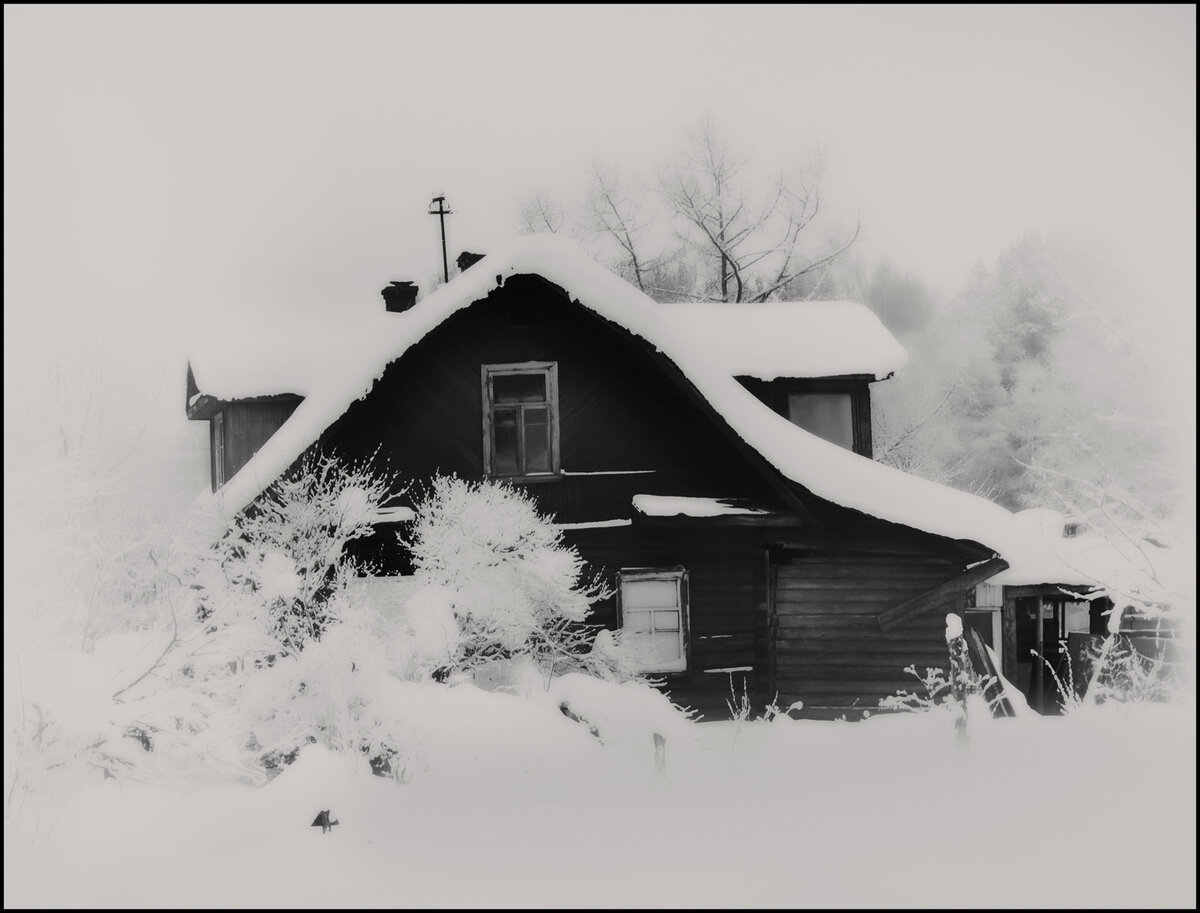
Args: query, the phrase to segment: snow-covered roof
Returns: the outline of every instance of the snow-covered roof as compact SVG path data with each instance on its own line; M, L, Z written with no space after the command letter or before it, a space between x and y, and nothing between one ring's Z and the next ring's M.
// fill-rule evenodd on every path
M1076 535L1066 535L1066 520L1060 512L1048 509L1026 509L1013 516L1014 536L1004 555L1010 567L988 580L989 584L1010 586L1061 584L1083 590L1103 586L1126 592L1144 589L1142 583L1152 576L1161 577L1172 559L1163 548L1160 556L1129 543L1115 543L1085 529Z
M662 331L676 347L705 352L731 376L745 376L768 380L783 377L807 378L860 375L884 379L905 365L907 353L869 308L851 301L810 301L731 304L689 303L660 304L646 299ZM362 347L362 340L381 333L393 337L397 315L376 306L340 313L336 322L312 315L283 314L242 317L233 335L223 323L197 326L189 346L189 361L200 392L224 400L292 393L307 396L330 380L329 374L340 372L342 353L348 356Z
M388 365L454 313L485 297L500 282L515 275L536 274L558 285L585 306L652 344L673 361L732 430L787 478L821 498L879 518L956 539L974 540L994 548L1007 541L1012 514L993 502L900 472L812 435L771 410L737 382L711 339L704 343L680 335L680 318L586 256L575 245L555 235L530 235L514 239L401 314L383 312L353 333L353 348L342 354L347 329L326 337L316 369L289 390L306 396L288 420L215 496L219 512L238 511L270 484L354 402L368 393ZM205 388L204 366L195 376L204 391L220 396L238 395L231 385ZM279 347L277 327L265 337ZM255 377L255 395L265 392Z
M845 375L869 375L881 380L903 367L908 354L870 309L862 305L847 301L804 301L739 304L661 304L663 315L677 341L712 353L730 374L770 380L780 377L812 378Z
M727 499L700 497L664 496L645 494L633 495L632 506L640 513L646 516L666 517L671 516L708 517L731 515L745 515L762 514L766 512L757 508L736 506Z

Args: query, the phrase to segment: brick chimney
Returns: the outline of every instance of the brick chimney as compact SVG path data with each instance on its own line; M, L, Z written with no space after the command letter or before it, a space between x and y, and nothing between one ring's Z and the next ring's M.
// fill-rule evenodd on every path
M461 273L483 258L485 255L463 251L457 258L456 263Z
M385 302L387 312L399 313L410 309L416 302L419 287L411 281L392 281L387 288L382 289L380 293Z

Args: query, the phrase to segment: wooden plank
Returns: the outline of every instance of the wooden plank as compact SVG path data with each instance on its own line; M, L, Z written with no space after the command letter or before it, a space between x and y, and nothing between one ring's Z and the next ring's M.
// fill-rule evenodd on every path
M778 561L781 574L800 568L818 566L831 567L850 566L861 567L865 565L884 567L907 568L943 567L952 569L957 566L945 557L930 554L926 551L900 547L895 544L881 541L877 547L843 552L828 549L819 553L805 554L790 554L786 544L781 547L782 554Z
M944 604L947 600L963 594L969 589L1007 568L1008 564L1003 558L993 558L978 565L926 592L903 602L878 616L881 629L887 630L936 606Z
M819 662L827 658L843 655L851 656L908 657L926 657L940 660L933 665L940 665L944 657L944 644L940 645L932 640L912 640L893 643L862 642L858 641L850 643L830 638L788 642L780 645L780 662L784 662L784 654L794 658L787 661Z
M804 694L825 697L836 697L856 696L876 702L880 698L892 696L900 689L912 691L921 687L911 676L900 675L894 678L872 679L847 679L843 680L811 678L804 678L785 674L781 672L779 676L780 691L784 692L800 694L802 700Z
M902 639L907 636L920 637L935 635L944 628L944 622L935 616L921 624L909 623L887 631L880 630L875 615L844 615L846 623L842 623L838 616L826 614L808 615L780 615L778 627L781 636L789 637L810 636L850 636L867 637L881 641L893 639ZM866 617L866 624L861 620Z
M781 617L801 617L809 615L831 615L836 614L857 615L868 614L874 616L878 626L880 615L896 603L888 600L842 601L823 599L819 601L808 601L802 602L780 601L778 610ZM947 602L942 604L957 609L957 602Z
M813 576L845 577L856 571L860 574L891 574L902 577L940 574L956 570L958 566L943 559L926 563L908 556L846 556L841 559L826 559L815 561L796 562L781 566L781 579L801 579Z
M986 682L983 692L995 717L1015 717L1013 706L999 678L999 674L978 632L972 628L967 628L965 632L968 650L974 670Z
M862 599L874 599L893 600L918 594L943 581L944 577L929 577L904 581L874 579L869 576L864 576L857 580L794 580L778 585L779 598L802 599L826 597L832 599L854 598L855 593Z
M854 683L858 685L868 681L884 681L889 683L889 693L899 687L917 687L917 680L905 671L906 666L915 665L919 674L929 667L942 668L945 664L944 660L920 662L914 659L897 658L892 662L860 662L854 665L825 665L808 667L781 663L777 672L781 680L787 679L794 682L817 681L834 681Z

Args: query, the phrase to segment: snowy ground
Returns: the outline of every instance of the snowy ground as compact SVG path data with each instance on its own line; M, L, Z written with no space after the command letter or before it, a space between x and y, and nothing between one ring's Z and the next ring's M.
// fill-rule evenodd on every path
M616 727L603 745L551 706L463 686L422 724L425 753L406 784L370 776L366 764L311 745L294 765L262 789L216 782L173 787L76 779L56 798L10 824L5 840L5 906L507 906L1186 906L1196 905L1195 719L1193 707L1094 707L1065 718L1003 720L976 727L964 746L945 713L877 717L861 724L805 722L686 724L670 732L665 776L656 774L651 743ZM341 822L329 836L309 824L323 807Z

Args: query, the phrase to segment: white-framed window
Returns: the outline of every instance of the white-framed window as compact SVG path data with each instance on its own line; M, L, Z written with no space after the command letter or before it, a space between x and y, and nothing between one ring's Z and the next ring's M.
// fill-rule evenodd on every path
M557 365L552 362L529 362L516 364L482 365L481 372L483 406L484 468L488 476L514 478L531 478L557 476L559 472Z
M687 671L687 572L680 568L660 569L622 569L619 574L619 610L623 643L631 644L640 660L640 671L654 673Z
M817 436L850 450L854 449L853 405L850 393L836 392L804 392L788 394L788 417L790 421Z

